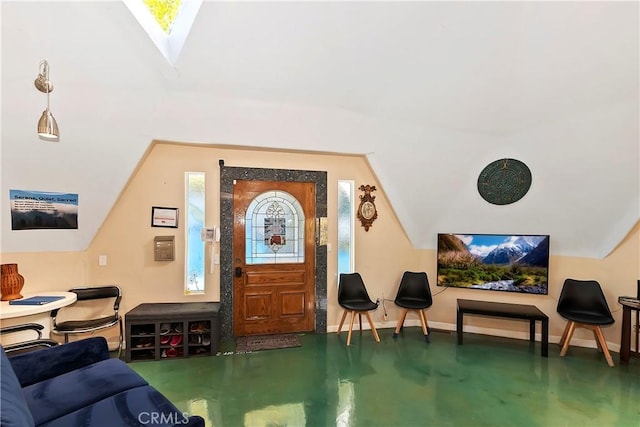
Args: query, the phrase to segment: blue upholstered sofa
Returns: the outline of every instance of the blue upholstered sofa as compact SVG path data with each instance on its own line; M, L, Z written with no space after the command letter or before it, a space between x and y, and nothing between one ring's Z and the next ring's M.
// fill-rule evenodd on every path
M77 426L115 427L126 426L191 426L204 427L204 420L198 416L188 416L182 413L168 400L121 360L109 357L106 340L100 336L19 355L9 358L1 348L0 361L1 386L0 395L0 422L3 427L52 426L70 427Z

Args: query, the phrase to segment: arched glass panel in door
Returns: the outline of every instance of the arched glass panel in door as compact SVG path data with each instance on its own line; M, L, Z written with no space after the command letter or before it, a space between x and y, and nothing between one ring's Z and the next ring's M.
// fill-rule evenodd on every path
M305 219L301 205L291 194L281 191L268 191L257 196L249 205L245 218L245 232L246 264L263 264L304 263L304 227Z

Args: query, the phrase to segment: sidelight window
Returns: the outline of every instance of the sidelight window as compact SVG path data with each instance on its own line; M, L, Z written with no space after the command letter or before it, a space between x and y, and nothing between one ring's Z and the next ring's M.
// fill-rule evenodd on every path
M201 231L205 223L205 174L202 172L185 172L186 213L185 242L186 247L185 272L185 294L200 294L205 292L205 245L201 238Z
M338 180L338 214L337 218L338 238L338 246L337 250L338 262L338 275L342 273L350 273L354 271L354 203L353 199L354 189L354 181L348 180Z

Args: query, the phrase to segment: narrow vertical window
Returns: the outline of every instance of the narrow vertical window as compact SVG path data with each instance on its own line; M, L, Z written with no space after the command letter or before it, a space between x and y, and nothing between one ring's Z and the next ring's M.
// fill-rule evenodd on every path
M186 245L185 276L185 294L200 294L205 292L205 246L201 236L201 231L204 227L205 219L205 174L201 172L185 172L186 196L186 234L185 239Z
M349 180L338 180L338 219L337 223L338 233L338 269L337 267L338 275L342 273L350 273L354 271L354 203L353 199L354 189L354 182Z

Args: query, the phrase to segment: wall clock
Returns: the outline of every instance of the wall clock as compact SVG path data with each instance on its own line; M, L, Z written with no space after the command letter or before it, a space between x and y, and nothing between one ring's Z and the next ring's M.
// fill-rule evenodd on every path
M521 199L528 191L531 185L532 177L530 170L524 163L515 159L504 158L493 162L489 164L483 169L478 178L477 186L480 194L487 202L498 205L504 205L513 203Z
M365 231L368 231L371 226L373 222L378 216L376 207L374 201L376 197L371 195L371 192L376 190L376 186L365 185L361 185L359 188L360 190L365 192L365 194L360 196L360 204L357 211L357 218L361 221L361 225L365 228Z

